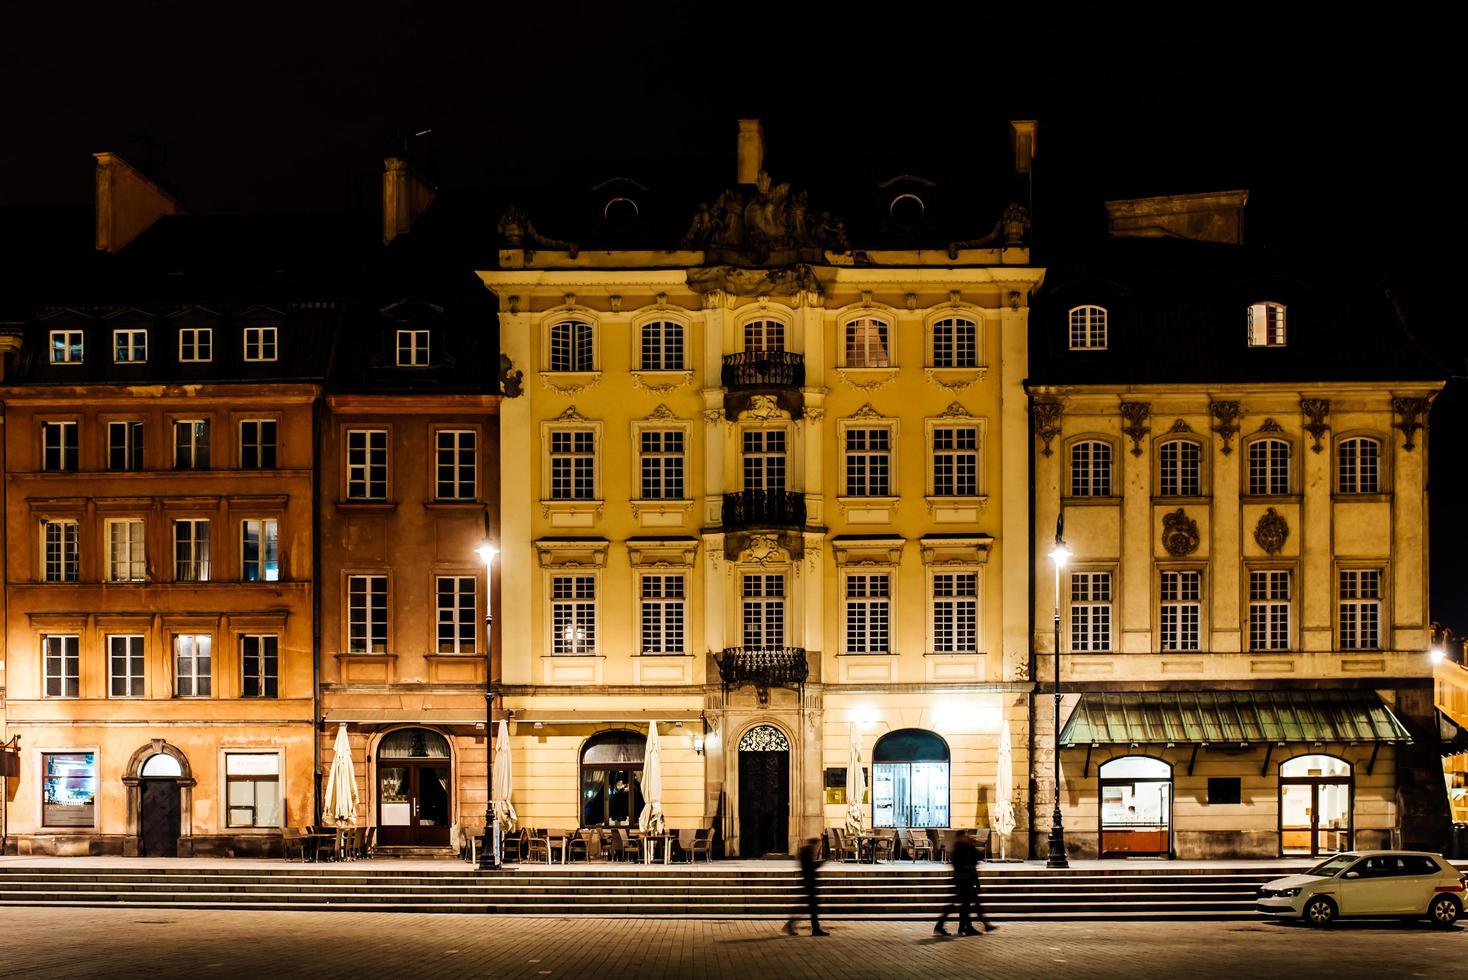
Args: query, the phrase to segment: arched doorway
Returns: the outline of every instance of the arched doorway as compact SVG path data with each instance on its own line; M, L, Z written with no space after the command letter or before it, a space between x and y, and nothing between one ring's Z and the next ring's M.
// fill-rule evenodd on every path
M391 732L382 739L377 748L378 822L377 841L379 846L444 847L448 845L452 815L451 792L451 754L448 740L442 734L423 728L406 728Z
M915 828L941 828L949 826L950 800L950 753L947 743L935 733L918 729L904 729L889 733L877 741L872 754L872 798L874 827Z
M1352 845L1354 780L1352 766L1342 759L1325 755L1307 755L1288 760L1281 764L1279 783L1280 790L1279 817L1282 855L1316 856L1350 849Z
M738 743L739 851L741 857L756 858L772 853L789 854L789 819L790 746L786 734L772 725L758 725L745 732Z
M192 790L195 784L189 761L181 750L162 739L154 739L133 752L123 776L123 782L127 789L128 834L123 846L125 855L157 857L192 856Z
M1144 756L1124 756L1104 762L1098 769L1100 806L1099 823L1101 857L1138 855L1167 856L1171 854L1172 767L1163 760Z
M646 738L638 732L616 730L598 733L583 743L580 768L580 820L583 827L628 827L637 821L643 806L641 787Z

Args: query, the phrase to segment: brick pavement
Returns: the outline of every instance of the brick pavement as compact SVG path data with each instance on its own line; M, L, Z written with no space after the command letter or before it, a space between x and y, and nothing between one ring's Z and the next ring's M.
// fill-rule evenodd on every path
M984 938L936 940L923 923L834 923L830 939L783 936L772 923L625 919L602 921L404 914L0 909L0 978L32 980L97 977L159 980L244 977L355 980L412 977L477 978L696 978L738 977L852 980L877 977L982 978L1066 977L1080 980L1151 977L1304 978L1319 976L1389 978L1441 975L1448 964L1468 953L1468 932L1404 923L1339 924L1326 932L1274 923L1008 923Z

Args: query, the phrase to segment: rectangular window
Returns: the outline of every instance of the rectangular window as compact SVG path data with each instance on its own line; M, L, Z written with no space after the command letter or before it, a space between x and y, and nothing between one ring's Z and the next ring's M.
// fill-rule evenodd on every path
M244 361L249 362L272 362L277 360L278 352L278 335L276 326L244 327Z
M845 331L845 366L851 368L885 368L891 366L888 351L888 325L883 321L873 318L861 318L847 323Z
M181 519L173 521L174 541L174 579L178 582L206 582L211 580L210 555L210 544L211 532L210 521L206 519Z
M77 471L79 455L78 446L78 423L74 421L51 421L42 423L42 470L47 471Z
M437 652L441 654L471 654L477 651L476 639L478 623L476 612L476 596L477 578L473 576L438 576L436 580L437 612Z
M142 329L114 329L113 334L114 363L141 363L147 360L147 331Z
M1161 444L1158 451L1159 469L1159 496L1198 496L1201 492L1201 451L1198 444L1175 438Z
M595 498L595 432L587 430L564 430L551 432L551 498L558 500L589 500Z
M1286 307L1280 304L1269 302L1253 303L1248 309L1248 332L1249 346L1264 346L1271 347L1284 346L1286 342Z
M143 582L147 577L145 546L145 525L143 519L124 519L106 521L108 541L108 582Z
M846 496L886 497L891 495L891 429L882 428L847 429L845 434Z
M48 635L43 637L45 691L48 698L75 698L79 696L79 637L75 635Z
M174 469L179 470L207 470L210 464L209 420L175 420L173 424L174 432Z
M275 753L252 753L230 752L225 754L225 768L228 827L276 827L280 825L280 795L279 755Z
M1381 648L1382 574L1381 569L1352 569L1339 571L1339 621L1340 645L1343 650L1376 650Z
M586 655L594 652L596 645L596 584L594 576L584 575L552 577L552 625L553 635L552 652L556 655Z
M1380 492L1380 443L1375 439L1358 438L1341 441L1338 450L1338 474L1339 492L1371 494Z
M785 324L778 320L752 320L744 325L744 352L749 353L776 352L785 350Z
M685 652L685 577L680 574L642 575L640 582L641 609L641 631L640 652L645 655L666 654L679 654Z
M933 326L933 365L938 368L972 368L977 366L977 326L973 321L963 318L948 318L936 322Z
M640 489L642 499L684 499L684 432L680 430L665 430L649 431L645 430L640 433L641 474Z
M588 372L594 370L594 336L592 324L582 322L567 321L551 326L551 347L550 370L554 372Z
M758 491L783 492L786 488L786 434L784 430L746 430L743 435L743 488L747 491Z
M77 582L79 577L79 523L73 520L47 520L42 522L43 542L43 580L48 583Z
M1257 651L1281 651L1290 649L1290 634L1292 589L1291 574L1288 570L1250 570L1249 575L1249 649Z
M430 365L430 339L428 330L420 329L398 329L396 333L397 366L408 367L423 367Z
M1071 495L1079 497L1110 497L1111 491L1112 448L1109 443L1098 441L1085 441L1072 444L1070 454L1071 478Z
M49 359L51 364L72 363L81 363L83 359L83 333L79 330L54 330L49 332Z
M846 652L853 654L886 654L891 652L890 639L890 605L891 601L890 574L849 574L846 578L845 596Z
M42 756L43 786L42 825L48 827L94 827L97 786L96 754L92 752L46 753Z
M1110 572L1074 572L1070 578L1071 652L1109 652L1112 648L1112 576Z
M210 362L212 358L212 328L180 328L178 354L179 362L190 363Z
M782 650L785 645L785 578L779 574L747 574L742 577L742 616L743 646L749 650Z
M970 497L978 495L978 430L974 427L941 427L933 430L933 464L934 496L946 496Z
M242 469L257 470L277 468L277 422L273 420L245 420L240 422L240 465Z
M242 696L252 698L278 698L279 663L278 658L278 636L274 634L248 634L241 636Z
M113 421L108 423L108 447L107 468L112 471L138 471L142 469L143 440L143 423L139 421Z
M211 693L212 661L212 637L206 634L198 635L175 635L173 639L175 676L175 696L180 697L209 697Z
M112 635L107 637L109 664L109 696L115 698L143 697L144 693L144 637L140 635Z
M942 573L933 576L933 609L934 653L977 653L977 573L964 573Z
M353 500L385 500L387 495L388 473L388 431L380 429L355 429L347 432L347 498Z
M1248 471L1248 493L1282 495L1290 493L1290 444L1282 440L1262 439L1250 442L1247 449Z
M242 580L246 582L277 582L280 576L278 519L248 519L241 522L241 536Z
M348 577L348 652L355 654L378 654L387 652L388 581L386 575L353 575Z
M644 371L671 371L684 369L684 325L674 321L655 321L644 324L641 329L641 352L640 369Z
M437 430L435 434L435 497L441 500L474 500L477 495L477 433L472 430Z
M1200 650L1201 598L1201 571L1162 571L1160 578L1160 644L1162 652Z

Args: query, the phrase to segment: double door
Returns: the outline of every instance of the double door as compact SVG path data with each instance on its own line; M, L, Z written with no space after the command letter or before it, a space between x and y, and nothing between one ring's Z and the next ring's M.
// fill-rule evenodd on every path
M385 759L378 765L378 820L377 843L381 846L406 846L439 847L448 846L451 820L450 785L451 771L448 759L425 761L402 759Z
M1280 779L1280 816L1281 852L1285 855L1317 856L1337 853L1351 849L1352 786L1350 779L1317 778Z

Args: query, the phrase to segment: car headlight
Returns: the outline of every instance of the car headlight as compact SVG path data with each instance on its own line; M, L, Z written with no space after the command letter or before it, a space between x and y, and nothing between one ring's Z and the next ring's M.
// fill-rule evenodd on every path
M1298 896L1301 892L1301 887L1294 887L1279 890L1277 894L1282 897L1293 897Z

